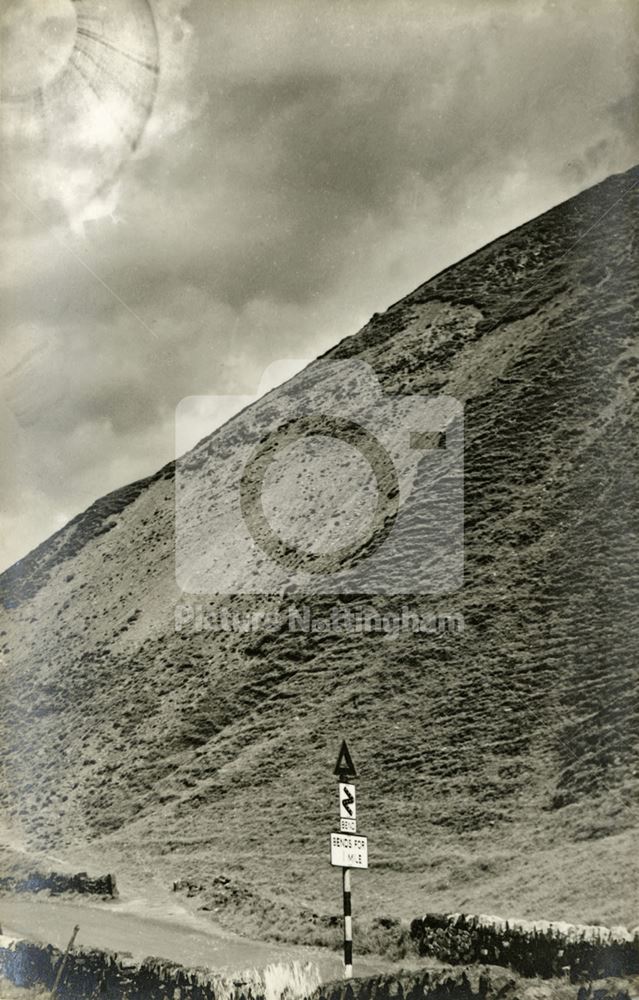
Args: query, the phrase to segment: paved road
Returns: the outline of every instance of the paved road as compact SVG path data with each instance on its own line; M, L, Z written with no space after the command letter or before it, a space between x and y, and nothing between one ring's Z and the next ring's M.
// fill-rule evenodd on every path
M341 957L327 950L258 942L242 938L185 912L176 912L163 917L141 914L119 904L69 901L47 898L23 898L0 896L0 924L5 934L51 943L60 948L65 948L74 925L79 923L80 931L76 940L78 945L93 946L108 950L129 952L139 959L149 956L163 957L187 966L202 966L212 969L237 971L249 968L260 968L275 962L312 962L317 966L323 981L342 976ZM356 960L355 974L372 974L390 969L390 963L368 959Z

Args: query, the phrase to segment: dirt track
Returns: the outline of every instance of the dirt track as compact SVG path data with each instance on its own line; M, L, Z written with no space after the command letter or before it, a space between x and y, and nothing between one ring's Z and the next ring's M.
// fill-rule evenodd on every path
M81 927L76 941L79 946L92 946L119 952L130 952L136 959L151 956L162 957L187 966L201 966L219 970L230 969L259 968L275 962L312 962L318 966L323 979L338 978L343 973L340 956L326 950L272 944L245 939L187 914L169 915L165 919L155 916L145 916L114 904L103 904L42 899L2 897L0 901L0 925L6 935L51 943L60 948L65 948L76 922ZM359 972L373 972L390 965L368 959L357 962Z

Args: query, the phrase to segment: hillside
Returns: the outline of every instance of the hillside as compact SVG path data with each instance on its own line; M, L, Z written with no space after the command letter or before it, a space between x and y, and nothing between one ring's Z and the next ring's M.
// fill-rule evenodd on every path
M340 911L339 877L327 861L328 835L335 825L336 793L332 770L340 739L346 735L358 769L358 828L370 837L371 870L354 878L358 913L410 916L429 910L471 910L584 922L597 919L636 924L639 711L636 631L638 622L637 453L639 167L582 193L429 280L329 353L329 360L360 359L371 364L387 394L446 394L465 402L465 577L461 590L408 601L422 613L463 614L463 632L381 637L334 632L300 633L281 627L249 633L174 628L176 607L188 600L176 586L174 548L175 467L103 498L3 575L0 805L16 839L30 849L81 857L90 849L116 871L192 880L205 886L201 897L237 926L298 933L295 909L326 915ZM199 443L181 466L180 485L194 495L209 488L211 521L222 531L236 474L234 454L247 433L286 413L291 398L301 396L328 412L341 411L340 388L310 367ZM294 593L267 597L192 597L207 613L295 607ZM302 464L273 482L273 504L297 522L308 514L292 487ZM384 597L316 596L309 602L316 615L335 607L389 607ZM203 565L195 514L182 540L195 572ZM237 582L247 570L230 533L227 553ZM403 577L397 562L381 569L391 584ZM426 484L432 468L425 459L416 472ZM407 560L418 539L400 538Z

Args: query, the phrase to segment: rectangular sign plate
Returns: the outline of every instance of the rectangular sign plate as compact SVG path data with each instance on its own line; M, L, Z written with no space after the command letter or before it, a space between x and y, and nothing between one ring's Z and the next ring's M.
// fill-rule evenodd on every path
M340 818L356 819L356 800L355 785L350 783L339 782L339 800Z
M331 833L331 864L335 866L368 869L367 844L367 838L362 836L356 836L339 833Z
M353 834L357 832L356 824L356 820L345 818L341 818L340 821L340 831L343 833L353 833Z

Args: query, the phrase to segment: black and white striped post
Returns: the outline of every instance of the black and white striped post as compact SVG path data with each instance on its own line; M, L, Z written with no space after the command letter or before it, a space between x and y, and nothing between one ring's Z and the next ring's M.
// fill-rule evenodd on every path
M349 980L353 976L352 912L351 897L351 868L368 868L367 837L356 836L356 805L355 786L351 783L356 773L346 742L343 740L334 773L339 780L340 833L331 833L331 864L342 868L344 944L344 977Z
M348 979L352 978L353 970L352 920L351 905L351 889L350 868L342 867L343 879L343 909L344 931L344 978Z

